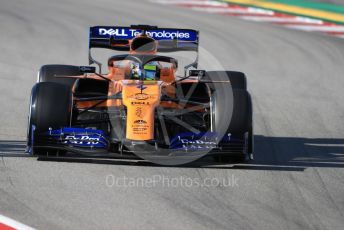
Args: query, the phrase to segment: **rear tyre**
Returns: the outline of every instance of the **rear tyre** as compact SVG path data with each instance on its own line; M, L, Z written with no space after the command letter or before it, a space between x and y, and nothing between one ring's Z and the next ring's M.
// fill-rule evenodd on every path
M38 137L38 135L43 133L49 131L49 128L57 129L70 126L71 113L72 103L72 93L70 87L66 85L58 83L52 82L42 82L35 85L32 90L31 97L29 118L28 125L28 132L27 136L28 140L28 146L32 147L31 150L34 155L41 155L45 154L57 153L57 150L52 150L39 148L35 148L35 145L44 145ZM32 144L32 139L35 141ZM33 132L33 127L35 127Z
M73 85L76 79L72 78L59 78L55 76L74 76L83 75L80 71L80 67L79 66L65 65L45 65L40 68L38 75L38 82L54 82L66 85L72 88Z
M235 71L210 71L206 74L213 80L217 80L221 79L222 80L229 79L231 83L232 88L234 89L238 89L247 90L247 80L245 74L241 72Z

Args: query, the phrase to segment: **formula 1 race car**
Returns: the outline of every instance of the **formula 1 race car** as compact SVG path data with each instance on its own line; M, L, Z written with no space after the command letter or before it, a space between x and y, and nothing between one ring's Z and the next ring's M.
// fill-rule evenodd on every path
M45 65L40 68L37 82L32 88L28 121L27 144L27 151L35 156L50 155L61 156L69 153L84 154L90 156L110 156L128 158L140 158L161 164L183 164L211 154L217 162L227 162L234 159L242 161L253 158L253 134L251 97L247 90L245 75L241 72L229 71L207 71L198 69L199 31L188 29L161 28L145 25L133 25L129 27L107 26L90 27L89 48L89 65L96 64L96 66ZM160 55L162 53L179 51L196 53L196 59L183 67L184 76L177 76L178 60L172 57ZM102 73L102 63L94 59L91 50L105 49L125 53L107 57L107 74Z

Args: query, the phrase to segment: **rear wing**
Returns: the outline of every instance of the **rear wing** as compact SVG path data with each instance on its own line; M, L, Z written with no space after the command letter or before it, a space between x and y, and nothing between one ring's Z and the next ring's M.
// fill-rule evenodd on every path
M199 33L197 30L188 29L166 28L159 28L155 26L141 25L133 25L129 27L113 26L98 26L90 27L89 36L89 64L95 63L99 65L97 61L92 58L90 50L93 48L102 48L115 50L122 51L129 51L130 49L128 41L132 39L144 31L145 31L147 35L158 41L157 52L193 51L197 53L197 57L194 63L191 64L191 66L197 65L198 57ZM113 46L111 42L115 40L123 45Z
M90 27L89 48L105 48L124 51L127 50L129 51L129 46L124 45L121 47L117 47L111 46L111 40L114 39L126 41L126 40L130 40L141 33L144 29L147 35L158 41L158 52L167 52L188 50L193 51L197 51L199 38L198 37L199 33L195 30L187 29L159 28L151 26L142 26L122 27L100 26L96 26L94 27Z

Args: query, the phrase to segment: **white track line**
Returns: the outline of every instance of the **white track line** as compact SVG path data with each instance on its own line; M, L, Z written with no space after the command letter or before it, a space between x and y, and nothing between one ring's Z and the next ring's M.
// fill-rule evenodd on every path
M197 11L205 12L210 13L228 13L249 14L247 13L256 14L269 15L269 14L261 12L251 12L247 9L239 8L221 7L222 8L218 7L209 8L207 7L190 7L190 9Z
M209 13L228 14L232 16L241 18L241 19L259 22L268 22L276 24L288 28L312 32L312 31L325 33L335 37L344 38L344 26L330 23L325 23L323 20L310 18L301 16L297 16L279 13L269 10L253 7L247 7L236 5L226 3L212 0L149 0L152 2L163 4L168 4L177 5L188 8L195 11L199 11Z
M163 4L176 5L180 4L191 5L198 5L215 6L226 6L229 4L225 3L216 1L212 1L206 0L205 1L199 0L194 0L190 1L186 0L179 0L181 1L175 0L152 0L152 2Z
M222 7L213 7L195 6L191 6L187 8L189 8L193 10L198 11L210 13L231 13L244 14L263 15L270 15L270 16L274 14L274 12L269 10L265 10L256 8L234 7L230 6Z
M247 8L249 13L258 13L270 15L274 15L275 13L274 11L270 10L263 9L259 8L251 7L249 7Z
M0 215L0 223L8 226L18 230L34 230L34 228L32 228L19 222L12 219L4 216L2 215Z
M337 25L329 26L321 26L303 25L289 25L285 27L301 30L307 31L311 31L328 32L344 32L344 26L335 26Z
M324 22L324 21L320 19L316 19L299 16L296 16L296 18L299 18L297 19L302 20L302 22L306 23L317 24L323 24Z
M318 20L318 21L311 22L311 21L304 18L296 17L275 17L253 16L240 16L240 18L247 20L263 22L288 23L303 23L318 24L322 24L323 22Z

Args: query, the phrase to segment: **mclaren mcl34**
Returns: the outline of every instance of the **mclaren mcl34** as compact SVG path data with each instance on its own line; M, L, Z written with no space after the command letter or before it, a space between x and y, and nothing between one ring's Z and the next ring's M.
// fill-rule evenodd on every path
M212 156L217 162L240 161L253 159L253 143L252 106L250 94L247 90L246 76L242 72L222 70L216 71L207 71L198 67L199 32L191 29L161 28L145 25L133 25L129 27L111 26L96 26L90 28L89 45L89 66L57 65L45 65L40 68L37 81L32 89L28 119L27 150L30 154L39 156L46 155L60 156L72 153L77 155L100 156L110 156L128 158L140 158L162 164L183 164L205 156ZM165 54L179 53L195 54L194 59L182 66L177 58ZM105 58L106 64L94 59L93 50L105 50L113 54ZM108 67L102 71L104 64Z

